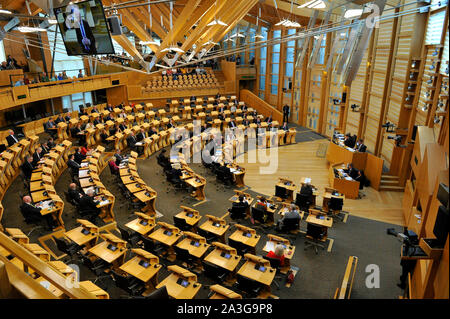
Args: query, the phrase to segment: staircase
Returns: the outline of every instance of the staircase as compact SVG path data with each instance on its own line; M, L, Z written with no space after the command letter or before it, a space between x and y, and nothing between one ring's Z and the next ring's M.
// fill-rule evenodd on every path
M403 186L399 186L399 178L398 176L386 175L382 175L381 178L380 184L379 191L394 191L401 192L405 191Z

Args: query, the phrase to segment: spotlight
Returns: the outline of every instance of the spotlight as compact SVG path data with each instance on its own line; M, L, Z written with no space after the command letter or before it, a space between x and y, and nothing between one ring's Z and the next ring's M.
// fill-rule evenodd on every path
M395 124L391 123L389 121L382 125L383 128L386 128L386 132L393 133L391 132L395 132L394 131Z
M340 102L340 100L338 99L333 99L333 101L334 105L338 105Z
M434 119L434 123L437 124L441 121L440 120L438 116L435 116Z

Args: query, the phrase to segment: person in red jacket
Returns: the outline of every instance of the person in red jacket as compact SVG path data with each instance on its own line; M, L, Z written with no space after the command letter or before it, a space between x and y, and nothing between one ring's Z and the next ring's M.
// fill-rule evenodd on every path
M119 174L119 168L116 164L116 157L113 156L109 162L108 164L110 168L111 172L114 172L114 174Z
M280 261L280 266L284 266L284 258L285 260L284 254L284 250L285 252L283 245L279 244L277 245L276 245L274 251L269 251L269 253L265 256L270 258L279 259Z

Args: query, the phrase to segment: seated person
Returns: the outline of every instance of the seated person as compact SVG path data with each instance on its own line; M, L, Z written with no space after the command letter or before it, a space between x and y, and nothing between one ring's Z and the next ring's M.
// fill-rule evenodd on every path
M59 114L57 118L56 118L54 122L55 122L56 126L57 125L62 122L65 122L63 117L62 114Z
M352 163L350 163L347 165L347 169L344 169L344 172L348 174L352 179L356 179L356 178L358 175L358 171L357 169L353 167Z
M96 217L100 214L100 210L97 206L99 201L95 201L94 196L94 192L92 189L88 189L90 190L87 190L86 194L81 197L79 201L79 208L80 212L83 216L88 215L91 217Z
M81 163L85 158L86 160L86 155L81 153L81 150L78 148L75 149L74 157L74 161L79 164L81 165Z
M9 134L6 138L8 144L8 148L9 147L19 142L19 140L15 135L13 130L9 130Z
M266 122L270 125L271 124L273 120L272 119L272 115L271 115L265 119L265 123Z
M44 155L49 153L50 149L48 146L47 142L45 142L41 144L41 148L42 150L41 155L44 156Z
M310 183L308 181L307 183L303 184L300 190L300 194L308 196L310 198L310 202L312 202L313 193L313 189Z
M145 131L144 128L141 128L140 132L136 135L137 141L140 142L144 140L147 136Z
M110 112L113 112L113 108L114 109L110 103L109 103L105 109L106 110Z
M166 151L164 148L159 154L157 158L160 163L165 167L168 165L170 165L170 162L167 156L165 156Z
M80 153L85 156L90 155L91 149L90 150L87 146L87 144L83 144L79 149Z
M36 167L41 159L42 159L43 154L42 153L42 148L40 147L39 146L33 154L33 161L32 163L34 167Z
M56 126L55 122L51 118L45 123L44 124L44 128L45 132L49 134L53 137L57 134L56 129L55 131Z
M23 172L26 179L29 180L30 180L32 173L35 168L35 167L33 164L33 158L30 156L26 156L26 159L22 165L21 168Z
M362 170L358 170L357 173L356 178L355 176L354 180L360 182L359 189L363 189L366 179L363 171Z
M29 222L38 222L44 218L48 224L48 228L52 230L55 227L53 219L51 214L47 214L43 216L40 211L42 209L39 204L36 205L32 203L32 200L30 196L24 196L22 205L20 207L21 212L25 219Z
M358 139L358 141L357 141L355 146L355 150L359 152L366 152L367 147L363 143L363 139Z
M284 266L284 258L285 260L284 254L285 250L283 246L284 245L278 244L275 247L274 251L269 251L266 256L267 257L280 260L280 266Z
M56 145L56 143L55 143L53 138L51 137L50 137L47 142L47 145L49 148L50 149L54 148Z
M114 155L108 163L110 169L112 174L120 175L119 174L119 168L117 164L116 163L116 157L115 159Z
M354 148L355 144L355 140L354 142L353 138L350 133L345 134L344 145L350 148Z
M73 176L77 176L79 172L79 170L81 166L76 160L75 162L75 154L71 154L70 156L69 154L69 160L68 158L67 166L71 169L72 175Z
M131 131L131 132L127 138L126 137L127 144L130 149L136 150L137 147L135 145L137 142L137 140L134 134L135 133Z
M119 166L123 160L124 159L122 155L121 154L121 150L119 149L117 149L115 154L114 155L114 156L116 160L116 165Z
M286 220L291 219L297 219L299 222L301 218L300 213L299 213L295 204L291 204L289 207L288 212L285 213L282 219L277 220L277 224L276 228L280 230L283 228L284 224L283 224Z
M257 204L256 202L255 207L256 207L265 211L267 210L267 209L270 205L270 204L266 199L265 197L261 196L261 198L257 200Z
M78 138L80 146L86 142L86 137L82 130L81 125L79 122L76 127L74 127L71 131L71 136L74 138Z
M180 178L182 175L181 167L179 163L174 163L176 164L172 164L172 167L170 171L170 176L171 174L172 179L180 179Z
M236 123L234 119L231 119L228 125L228 127L233 129L236 128L237 128L237 127Z
M69 198L76 203L79 204L80 198L83 196L82 193L79 192L75 183L71 183L69 186L68 193Z
M115 135L117 133L122 131L118 123L114 123L116 124L114 126L110 128L109 132L111 136Z
M111 140L107 140L109 136L108 131L105 129L103 129L100 134L101 139L103 144L108 144L112 142Z
M247 209L248 209L249 205L247 200L245 200L243 195L239 195L239 201L237 202L233 202L232 205L232 209L229 210L231 213L233 208L234 211L240 211L242 214L243 215L239 217L244 217Z

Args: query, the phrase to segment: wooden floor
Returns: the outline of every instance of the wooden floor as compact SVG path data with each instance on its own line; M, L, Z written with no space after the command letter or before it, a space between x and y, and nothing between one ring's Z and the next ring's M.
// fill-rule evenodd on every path
M248 163L248 158L256 155L254 150L243 155L245 162L241 165L246 167L245 184L254 191L270 196L275 194L275 186L279 177L283 177L293 180L298 186L302 177L310 177L313 185L319 188L319 195L317 199L317 205L321 205L323 191L325 186L330 186L328 178L328 165L325 158L317 157L316 154L320 144L328 144L329 142L325 140L317 140L319 141L304 142L296 144L280 147L278 153L278 168L274 174L260 174L260 167L269 165L267 164L253 163ZM403 192L379 192L368 186L361 191L367 196L357 200L345 199L344 204L344 210L349 212L352 215L398 225L404 225L403 215L401 205L403 196ZM237 157L238 161L242 160L242 157Z

